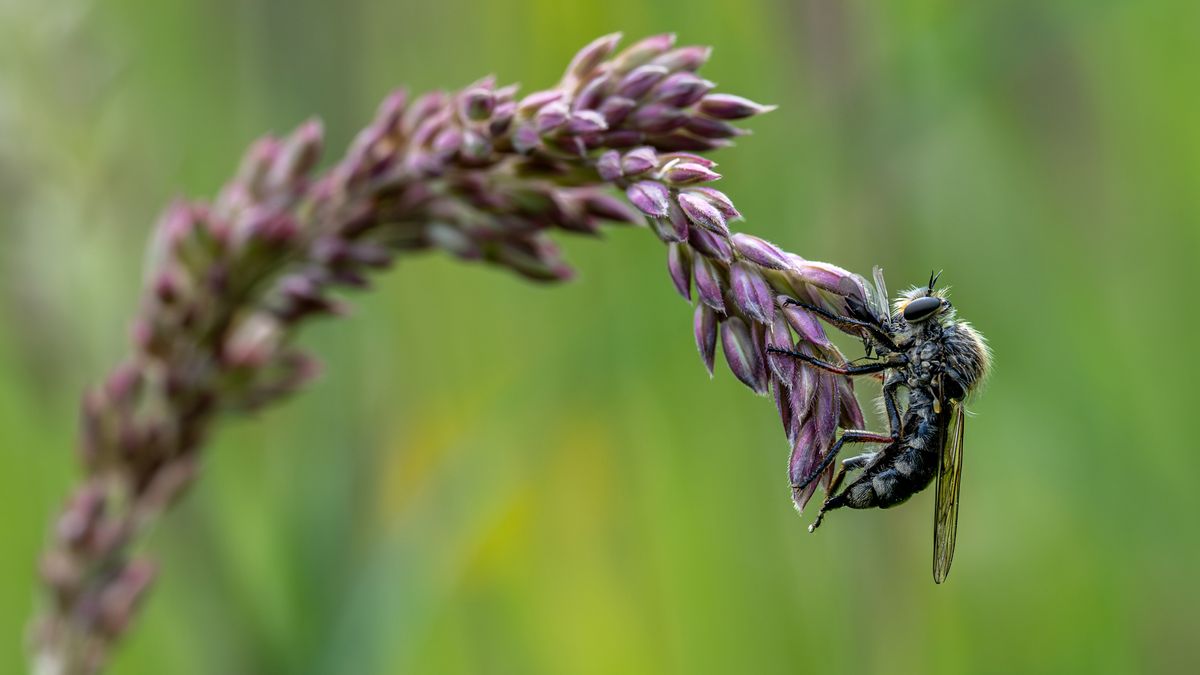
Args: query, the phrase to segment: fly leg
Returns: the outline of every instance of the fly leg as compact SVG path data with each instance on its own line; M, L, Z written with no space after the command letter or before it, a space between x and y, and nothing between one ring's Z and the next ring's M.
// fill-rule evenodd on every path
M834 501L841 496L836 494L848 471L865 468L871 464L887 450L883 451L869 452L845 459L839 468L827 491L827 498L818 513L816 520L808 528L810 533L819 527L826 511L839 507L843 503Z
M902 365L908 360L903 356L892 359L859 365L840 365L799 352L780 347L768 346L767 352L788 356L804 362L816 367L839 375L854 376L878 373Z
M901 423L896 398L897 390L906 383L904 377L898 373L892 373L885 381L882 388L882 394L890 431L892 436L898 438L902 435Z
M832 495L836 493L840 487L847 473L851 471L863 468L871 464L881 453L879 452L867 452L843 460L827 491L827 495Z
M811 534L820 526L827 511L842 507L846 502L843 495L839 494L832 497L828 498L822 505L813 523L809 525L808 530Z
M853 335L857 334L861 331L865 331L882 344L895 351L896 347L890 335L881 326L876 323L841 315L835 314L823 308L792 298L785 298L784 305L798 306L820 316L843 332Z
M894 437L865 430L845 430L817 467L802 481L792 485L793 490L799 491L804 489L821 475L833 461L839 453L844 443L880 443L889 444L895 441Z
M863 453L843 460L841 469L841 473L861 469L871 464L881 453L880 451ZM837 485L831 485L830 493L835 492Z

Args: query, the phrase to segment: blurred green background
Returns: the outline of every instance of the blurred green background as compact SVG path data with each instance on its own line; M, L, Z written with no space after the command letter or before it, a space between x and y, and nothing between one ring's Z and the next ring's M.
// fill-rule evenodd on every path
M217 434L202 481L148 542L166 568L137 629L116 656L113 673L156 673L1076 673L1193 672L1200 624L1200 549L1195 356L1200 250L1200 5L1193 2L866 0L636 2L212 0L181 2L0 1L0 673L22 672L22 628L37 598L32 569L49 518L75 474L71 452L78 393L122 354L147 235L158 210L174 195L213 195L251 139L320 114L336 154L391 87L456 87L489 72L532 89L552 83L575 49L599 34L677 31L683 41L716 45L707 75L727 90L781 105L734 149L719 152L724 188L750 220L741 226L803 255L866 273L880 263L896 288L943 267L959 310L992 340L998 367L970 422L955 574L942 588L930 582L931 493L889 512L838 512L812 537L788 502L785 443L771 401L753 397L722 367L710 383L692 347L690 312L668 283L662 248L647 231L614 230L603 240L565 240L581 279L559 288L533 287L500 271L429 256L405 262L356 302L355 317L311 329L304 340L323 355L329 370L305 395L256 419L236 421Z

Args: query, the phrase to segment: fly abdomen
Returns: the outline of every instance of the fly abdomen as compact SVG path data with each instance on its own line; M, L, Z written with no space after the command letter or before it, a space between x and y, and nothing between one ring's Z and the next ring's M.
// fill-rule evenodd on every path
M940 456L941 415L934 412L931 402L911 406L904 422L905 435L898 444L885 449L876 463L870 466L840 494L830 500L826 510L843 506L857 509L874 508L887 508L900 504L929 485L936 474Z
M902 503L929 485L936 473L938 458L937 449L930 447L920 448L910 445L901 447L888 457L884 457L880 463L869 469L849 486L839 497L845 498L845 506L856 509L875 508L888 508Z

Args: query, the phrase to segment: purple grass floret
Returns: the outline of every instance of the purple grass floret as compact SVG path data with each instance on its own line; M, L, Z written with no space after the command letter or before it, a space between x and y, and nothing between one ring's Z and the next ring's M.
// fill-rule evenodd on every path
M733 296L738 306L745 314L759 323L768 324L773 322L775 314L775 302L774 295L766 281L752 266L742 262L735 262L730 268L730 283Z
M662 80L654 89L652 98L678 108L686 108L697 102L707 93L715 87L714 83L700 78L687 71L675 73Z
M720 236L724 239L728 238L729 232L725 218L721 211L708 200L690 193L681 193L678 198L678 203L691 222Z
M637 176L648 172L656 168L659 164L659 159L653 147L646 146L631 150L623 156L620 163L621 169L625 176Z
M614 92L616 96L635 100L641 98L668 75L670 71L665 66L651 65L644 65L636 68L627 74L621 81Z
M759 266L776 270L785 270L788 266L788 262L782 251L772 244L754 236L741 233L736 233L731 238L732 244L739 255Z
M707 186L700 186L690 188L684 191L686 194L699 195L706 199L721 212L727 221L739 220L743 217L734 206L732 202L727 195L720 191ZM697 161L693 159L690 161Z
M669 243L684 242L688 240L688 234L686 218L677 219L673 212L678 208L673 205L671 210L666 218L653 218L649 219L652 229L662 242ZM678 225L682 220L682 228Z
M705 96L699 106L700 112L713 118L724 120L737 120L772 111L776 106L765 106L739 96L719 93Z
M695 340L703 362L710 376L713 376L716 343L719 319L717 312L705 304L701 304L696 307L694 315L694 332Z
M670 243L668 247L668 269L673 282L680 295L686 300L691 301L691 249L679 243Z
M671 49L675 45L675 34L667 33L647 37L633 44L617 54L612 60L611 65L614 73L625 73L648 62Z
M722 322L720 329L721 341L724 355L732 373L741 381L757 393L764 395L767 391L768 381L761 348L747 324L741 318L731 317Z
M577 81L584 81L593 75L596 70L613 52L622 37L620 33L613 33L596 39L578 52L567 67L564 80L573 83Z
M711 56L712 48L707 46L685 46L667 52L653 59L651 63L666 67L672 71L696 71L706 63Z
M604 100L599 106L598 110L610 128L615 128L621 125L637 105L637 102L632 99L616 96L612 96ZM628 147L637 143L642 138L640 133L625 131L611 133L605 136L605 144L611 147Z
M638 108L632 115L632 126L645 134L661 134L669 132L682 126L686 123L686 116L685 112L676 107L664 102L656 102Z
M614 182L620 179L624 174L622 167L622 160L620 152L616 150L609 150L600 155L596 162L596 168L598 173L602 180L609 182Z
M539 134L544 136L554 132L566 125L571 115L570 110L563 101L555 101L540 108L535 117L536 129Z
M783 308L783 313L789 326L802 338L815 345L822 347L830 347L831 345L820 323L812 313L805 309L792 305Z
M718 119L700 116L693 116L688 119L684 126L687 131L696 136L709 139L729 139L749 134L750 132Z
M854 385L852 380L848 378L837 378L837 384L839 388L839 397L841 404L839 423L842 428L851 429L860 429L865 428L865 420L860 406L854 393Z
M563 99L567 96L567 92L557 89L551 89L530 93L518 102L517 106L518 112L528 115L534 113L550 103L559 101Z
M819 464L822 458L825 446L821 441L815 420L809 417L801 422L795 436L788 466L788 478L793 487L804 480ZM815 493L819 482L814 481L803 489L792 488L792 497L797 509L801 511Z
M714 181L719 179L720 175L703 165L695 162L677 162L669 166L665 171L663 177L666 182L675 186L683 186ZM690 195L681 195L682 198Z
M567 123L566 129L568 133L576 135L581 135L594 134L605 130L609 127L604 116L599 113L588 110L573 112Z
M776 384L784 391L791 388L797 365L794 359L785 355L773 353L768 353L766 357ZM789 350L793 348L792 334L786 321L781 315L777 313L771 323L766 339L766 346Z
M670 193L667 187L661 183L654 181L639 181L628 188L626 193L632 204L648 216L656 218L662 218L668 215L670 204Z
M695 261L694 271L697 290L701 301L719 312L725 312L725 304L723 296L724 281L721 272L716 263L704 256L698 256Z
M721 235L696 227L691 227L688 232L688 240L691 246L705 255L717 261L727 264L732 262L734 253L731 245L728 240Z
M476 122L487 121L491 116L494 110L496 101L494 93L488 89L480 88L468 90L461 95L459 101L459 113L463 121L470 122Z
M666 222L667 226L671 229L672 235L672 241L676 241L681 242L688 241L691 230L691 226L689 221L677 202L673 201L671 202Z

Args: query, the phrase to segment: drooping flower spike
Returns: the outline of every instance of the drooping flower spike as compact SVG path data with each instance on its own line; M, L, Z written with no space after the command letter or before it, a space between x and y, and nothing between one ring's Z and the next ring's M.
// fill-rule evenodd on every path
M692 325L703 363L711 373L719 349L735 376L758 394L773 393L792 450L789 469L792 484L818 464L831 445L837 427L862 418L848 380L767 356L767 346L788 346L832 360L840 358L813 316L781 301L788 296L840 313L847 299L865 300L863 279L831 265L807 261L758 238L730 231L741 215L726 195L708 185L721 177L705 153L729 145L745 132L733 124L774 108L721 92L696 73L711 55L709 47L675 46L673 35L654 35L617 52L618 34L596 39L577 54L556 86L522 96L488 77L455 92L438 92L414 98L400 90L388 96L342 158L322 174L317 171L323 147L321 124L307 121L285 138L266 137L251 145L234 177L211 203L179 201L167 207L155 232L145 291L132 326L132 356L84 398L79 448L85 475L59 517L40 565L48 596L31 636L39 669L64 675L99 671L111 646L127 628L154 573L153 565L132 555L140 536L194 481L205 438L222 413L256 410L298 390L319 371L313 358L291 344L298 328L310 318L343 313L342 289L368 287L372 272L389 267L400 255L436 249L466 261L487 261L537 281L561 281L573 274L549 234L553 229L592 235L607 221L646 226L667 245L669 276L681 296L697 302ZM800 508L812 494L792 495Z

